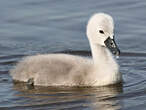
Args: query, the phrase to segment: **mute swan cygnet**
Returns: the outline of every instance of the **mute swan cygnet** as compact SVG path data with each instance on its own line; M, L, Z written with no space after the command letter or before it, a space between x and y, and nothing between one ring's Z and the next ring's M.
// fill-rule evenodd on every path
M119 69L118 65L112 55L112 52L115 56L120 54L120 52L114 40L114 25L112 17L110 15L103 13L97 13L92 16L89 20L87 26L87 35L90 45L92 53L92 59L83 57L65 54L46 54L42 55L30 56L25 58L16 65L16 68L11 70L10 72L13 79L13 80L18 81L27 82L32 81L33 85L44 86L97 86L101 86L119 83L120 82L122 81L122 76L120 72L119 73Z

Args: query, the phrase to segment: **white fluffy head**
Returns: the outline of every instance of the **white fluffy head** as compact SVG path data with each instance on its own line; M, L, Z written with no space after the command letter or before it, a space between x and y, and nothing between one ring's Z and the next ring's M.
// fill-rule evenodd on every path
M94 14L89 20L87 26L87 36L89 40L89 42L96 45L97 44L105 46L104 42L109 36L112 40L113 39L114 33L113 34L114 27L114 23L112 17L110 15L103 13L96 13L98 14Z

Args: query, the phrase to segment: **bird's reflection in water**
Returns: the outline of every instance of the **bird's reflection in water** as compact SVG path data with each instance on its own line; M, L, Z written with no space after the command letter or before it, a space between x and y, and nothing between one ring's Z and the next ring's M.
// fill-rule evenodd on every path
M32 109L34 108L49 109L62 109L81 110L85 109L92 110L117 110L121 109L121 107L122 103L116 98L121 92L122 94L122 84L115 85L103 87L36 87L32 88L23 83L16 83L18 84L14 84L14 90L17 91L14 95L17 97L17 101L15 103L16 106L22 109L28 107Z

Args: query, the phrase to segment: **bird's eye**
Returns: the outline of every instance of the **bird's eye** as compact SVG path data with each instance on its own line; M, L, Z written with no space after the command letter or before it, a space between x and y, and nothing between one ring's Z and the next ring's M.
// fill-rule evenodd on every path
M99 33L104 34L104 31L103 30L99 30Z

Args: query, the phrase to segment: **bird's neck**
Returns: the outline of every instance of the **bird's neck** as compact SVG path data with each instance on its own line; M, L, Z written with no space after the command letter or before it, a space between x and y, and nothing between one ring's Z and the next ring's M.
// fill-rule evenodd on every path
M108 50L106 48L102 46L97 44L98 45L92 44L90 44L92 53L93 60L94 62L95 67L96 65L99 66L101 65L102 66L101 64L107 64L108 61L110 57L107 56L110 54Z
M121 81L122 78L120 73L118 71L119 69L117 68L119 68L111 53L107 48L100 45L98 45L90 44L91 48L94 65L93 68L93 73L95 78L92 79L98 84L104 85L108 84L112 84L116 82ZM99 79L101 80L98 80Z

